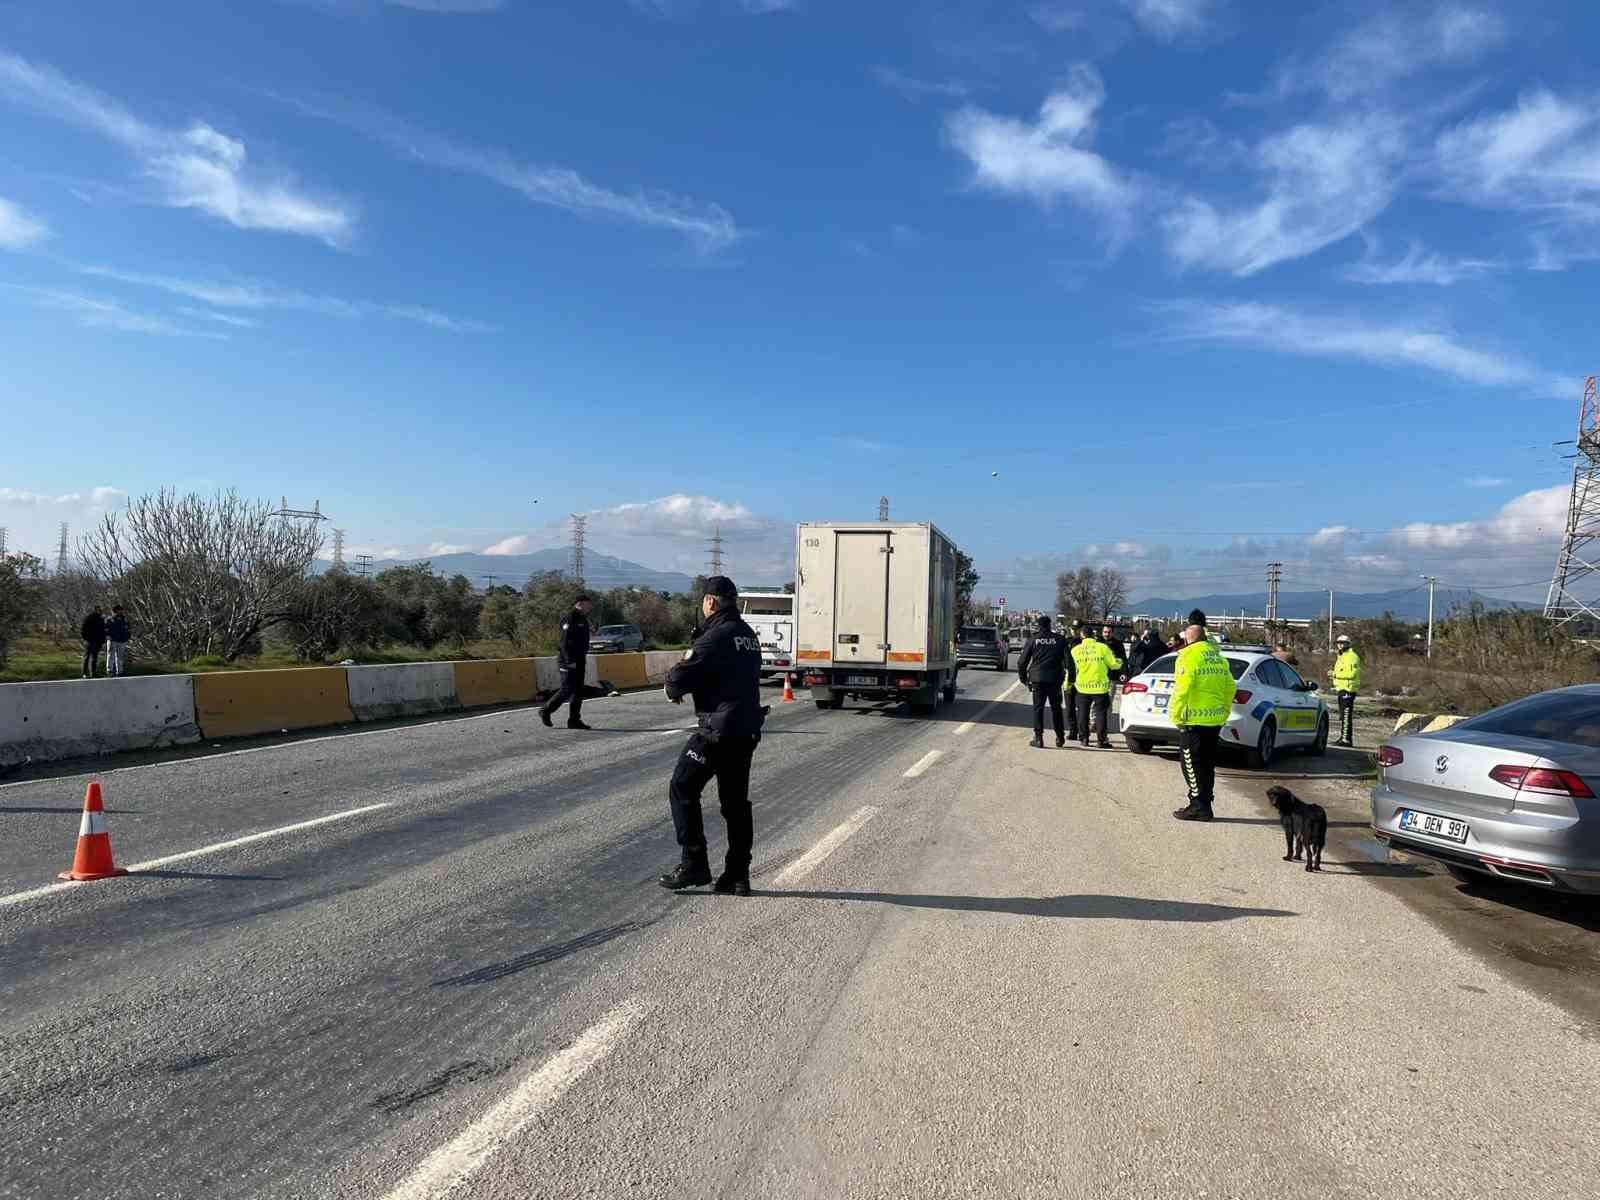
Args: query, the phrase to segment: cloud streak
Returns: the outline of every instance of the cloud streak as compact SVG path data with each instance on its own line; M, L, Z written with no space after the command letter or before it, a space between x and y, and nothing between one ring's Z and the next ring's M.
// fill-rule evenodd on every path
M0 196L0 249L15 250L25 249L49 237L49 230L44 224L10 201Z
M139 164L143 175L153 183L161 203L178 209L193 209L241 229L285 233L313 238L335 247L347 244L354 235L357 217L349 205L305 192L288 173L263 171L250 162L245 144L199 120L183 130L164 129L141 120L113 99L70 80L53 69L0 50L0 97L101 135L123 147Z
M229 340L226 334L177 326L164 317L137 312L114 302L71 292L0 283L0 288L19 296L38 307L70 314L79 325L88 328L99 328L146 335Z

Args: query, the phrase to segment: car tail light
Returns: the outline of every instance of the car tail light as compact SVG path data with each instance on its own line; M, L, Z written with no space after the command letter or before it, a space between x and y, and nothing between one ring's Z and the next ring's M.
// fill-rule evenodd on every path
M1529 767L1505 764L1492 768L1488 775L1496 781L1515 790L1548 795L1559 795L1575 798L1594 798L1594 793L1579 776L1572 772L1558 769Z
M1390 745L1382 745L1378 751L1378 761L1381 766L1386 768L1400 765L1404 760L1403 752L1397 747Z
M1148 686L1144 683L1133 681L1128 681L1123 686L1123 695L1148 693Z
M1244 705L1249 703L1252 697L1252 692L1241 689L1236 691L1233 700L1234 705Z

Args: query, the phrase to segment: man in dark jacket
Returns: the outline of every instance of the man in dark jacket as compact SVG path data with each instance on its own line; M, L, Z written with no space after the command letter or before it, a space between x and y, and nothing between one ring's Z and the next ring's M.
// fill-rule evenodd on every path
M1072 634L1065 639L1065 661L1066 681L1064 685L1064 702L1066 709L1067 736L1076 742L1078 735L1077 708L1074 687L1076 676L1076 666L1071 651L1081 642L1085 624L1080 618L1072 622Z
M1065 747L1065 735L1062 706L1068 659L1067 638L1052 630L1049 616L1040 615L1036 620L1037 630L1024 645L1018 665L1021 682L1032 687L1034 734L1030 746L1043 749L1044 707L1047 701L1050 707L1056 747Z
M1124 668L1112 674L1113 692L1115 694L1115 685L1127 677L1125 666L1127 659L1127 650L1121 639L1116 637L1112 625L1104 624L1101 630L1100 641L1109 647L1120 662L1124 663Z
M84 647L82 662L82 678L95 678L106 640L106 623L100 608L97 604L82 621L80 632Z
M750 769L766 714L760 698L761 648L758 636L739 616L736 585L724 575L707 579L701 608L706 621L689 654L669 671L664 689L671 702L680 703L685 695L693 695L698 726L681 753L669 786L670 805L681 857L678 866L660 877L660 885L672 890L712 883L700 800L707 783L716 778L721 811L727 826L728 846L724 872L714 881L716 893L750 895L749 871L753 841L753 813L749 798Z
M131 640L131 625L123 607L114 604L111 617L105 623L108 644L107 649L106 668L108 677L120 677L126 674L127 643Z
M580 595L560 628L557 663L560 674L560 687L539 711L544 726L552 726L551 715L564 703L570 702L568 729L585 730L591 729L580 719L585 690L586 662L590 639L589 613L593 603L587 595Z
M1158 659L1170 652L1166 640L1162 638L1155 626L1150 626L1130 649L1126 661L1126 676L1131 679L1144 672Z

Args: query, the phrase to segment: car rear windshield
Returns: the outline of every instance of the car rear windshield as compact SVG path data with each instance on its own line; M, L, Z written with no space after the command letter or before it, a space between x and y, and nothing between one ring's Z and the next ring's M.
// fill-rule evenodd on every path
M1165 656L1157 660L1144 670L1143 674L1166 675L1173 674L1177 656L1174 654ZM1248 660L1228 656L1224 656L1235 681L1241 678L1249 666Z
M1460 723L1454 728L1547 740L1600 749L1600 695L1556 691L1527 697Z
M603 626L598 632L598 636L625 636L632 631L630 626Z
M983 642L994 643L997 638L997 631L991 628L978 627L974 628L963 628L959 631L958 640L965 642Z

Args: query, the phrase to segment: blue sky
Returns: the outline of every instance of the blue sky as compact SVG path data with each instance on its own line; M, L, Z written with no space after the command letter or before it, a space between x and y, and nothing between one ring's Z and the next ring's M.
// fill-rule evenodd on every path
M0 8L0 353L8 435L0 445L0 517L14 547L50 552L59 520L81 527L126 494L173 486L320 502L356 548L404 558L455 548L518 550L560 543L565 513L589 512L593 546L663 568L699 568L711 524L722 524L735 576L781 577L796 520L871 518L885 493L897 518L936 521L977 557L996 593L1037 600L1058 568L1086 560L1122 564L1139 594L1248 590L1278 558L1286 590L1410 588L1420 573L1539 597L1566 512L1566 462L1584 376L1596 370L1594 298L1600 231L1600 6L1546 1L1293 5L1224 0L793 0L256 0L128 5L15 0Z

